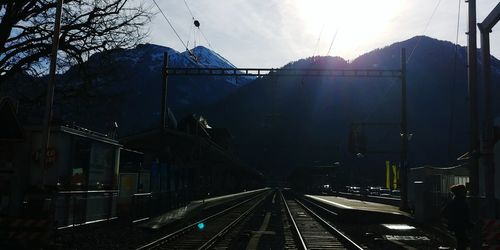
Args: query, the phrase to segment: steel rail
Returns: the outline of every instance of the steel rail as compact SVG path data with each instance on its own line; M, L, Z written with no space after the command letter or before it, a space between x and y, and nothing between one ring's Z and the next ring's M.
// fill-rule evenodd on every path
M279 191L283 202L285 206L286 210L291 222L292 222L293 228L294 233L299 240L300 246L301 248L305 250L308 249L306 245L302 235L291 212L290 208L289 208L285 198L284 197L282 192L280 191Z
M325 212L330 214L334 216L338 216L340 215L336 212L332 211L329 209L312 201L308 199L302 199L305 201L321 209Z
M305 205L297 199L293 199L301 206L314 218L329 229L338 239L350 249L352 249L363 250L364 248L360 246L353 241L347 236L340 231L335 227L325 220L311 209ZM335 214L334 212L331 213Z
M204 223L211 220L224 215L232 210L245 204L260 197L266 197L270 191L266 191L261 194L258 194L247 199L221 211L182 228L176 231L169 234L137 248L135 249L138 250L153 249L161 246L167 243L171 239L173 239L190 231L196 228L199 223ZM261 203L259 201L257 204Z
M257 206L261 204L261 202L270 194L268 193L262 196L260 200L253 205L243 213L237 218L234 220L228 225L204 244L200 247L198 248L199 250L204 249L208 249L213 246L216 242L229 232L231 228L232 228L254 210Z

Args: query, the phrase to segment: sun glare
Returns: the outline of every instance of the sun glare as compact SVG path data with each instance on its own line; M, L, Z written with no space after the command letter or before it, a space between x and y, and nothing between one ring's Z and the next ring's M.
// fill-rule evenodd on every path
M330 55L338 55L349 58L358 55L359 51L364 45L383 38L384 34L391 26L391 21L399 15L403 1L399 0L296 0L294 6L303 23L301 28L311 37L312 44L315 44L320 33L322 34L318 49L317 55L326 55L327 52L335 33L337 33Z

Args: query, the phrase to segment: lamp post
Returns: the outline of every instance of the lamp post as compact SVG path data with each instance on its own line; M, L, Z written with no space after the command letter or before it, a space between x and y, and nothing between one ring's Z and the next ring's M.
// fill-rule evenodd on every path
M46 104L45 109L42 138L41 145L40 166L43 172L42 181L42 185L45 189L45 183L47 163L47 150L49 145L50 133L50 126L52 118L52 110L56 77L57 59L57 53L59 45L60 25L61 21L63 0L57 0L57 6L56 8L55 19L53 41L50 59L49 80L47 88Z

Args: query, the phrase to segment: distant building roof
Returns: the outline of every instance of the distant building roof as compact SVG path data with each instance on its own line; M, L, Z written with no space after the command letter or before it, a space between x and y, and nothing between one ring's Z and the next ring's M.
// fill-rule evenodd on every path
M228 149L229 149L231 143L232 137L228 129L224 128L212 128L207 130L209 134L212 141L223 148Z
M186 141L190 141L187 135L178 131L171 129L168 128L164 129L155 129L124 137L120 138L120 142L126 146L130 148L141 150L145 150L156 151L166 147L170 143L173 141L178 141L175 137L183 137L184 139L179 141L188 142Z
M458 165L449 167L437 167L429 165L425 165L420 167L412 168L409 170L412 172L420 172L420 171L424 172L429 175L449 175L464 176L468 176L469 174L469 170L466 164L460 164L462 165Z
M66 124L64 125L52 125L50 129L50 134L60 133L64 133L85 138L96 141L98 141L109 144L112 144L116 146L122 146L118 140L109 137L108 135L101 133L79 126L72 124ZM25 127L25 130L35 132L42 133L42 126L36 126L34 127Z
M59 131L90 139L97 141L100 141L105 143L112 144L117 146L121 146L118 141L118 140L109 137L108 135L90 130L79 126L74 126L76 125L71 126L67 125L68 126L57 126L52 128L51 130L54 131Z
M206 138L210 138L210 135L207 130L211 128L208 124L207 120L203 117L195 114L192 114L187 116L178 122L177 130L178 128L178 130L188 134Z

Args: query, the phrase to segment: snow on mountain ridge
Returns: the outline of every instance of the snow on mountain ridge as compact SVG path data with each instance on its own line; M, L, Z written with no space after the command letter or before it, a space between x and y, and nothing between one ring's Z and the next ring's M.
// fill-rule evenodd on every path
M150 72L157 71L162 66L163 62L164 53L168 53L169 60L168 63L169 67L188 68L236 68L233 64L219 54L210 49L202 46L198 46L189 51L180 52L168 47L152 44L142 44L133 49L125 50L120 51L114 58L114 60L121 62L129 63L133 65L142 64L146 64ZM249 76L234 77L216 76L212 76L213 79L224 81L233 85L240 86L244 85L248 82L253 80L256 78Z
M140 57L150 56L152 61L162 61L164 53L167 52L169 56L169 65L175 67L194 67L215 68L235 68L235 66L226 59L214 51L202 46L198 46L194 48L189 52L188 51L180 52L170 48L159 45L151 44L146 44L140 45L134 50L130 50L128 54L130 57L134 56L133 51L139 50L140 52L135 54L135 56ZM192 56L193 54L197 60L196 62Z
M201 46L197 46L191 50L191 54L192 52L196 57L198 59L198 63L208 68L207 65L211 68L236 68L236 66L235 66L226 59L214 51L205 47ZM182 53L188 55L189 57L189 53L186 51Z

